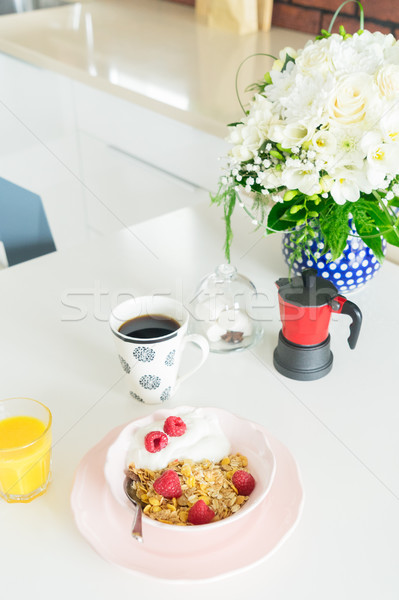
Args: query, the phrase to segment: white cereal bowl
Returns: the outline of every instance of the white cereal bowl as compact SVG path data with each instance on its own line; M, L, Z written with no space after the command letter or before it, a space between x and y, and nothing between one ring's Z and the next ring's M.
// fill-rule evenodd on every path
M240 520L264 502L272 485L276 469L275 458L267 439L265 432L254 423L227 411L219 408L204 407L200 409L203 414L210 414L217 417L221 427L231 444L231 453L240 453L248 458L248 469L254 477L256 484L254 489L247 501L240 510L225 519L200 526L202 532L205 528L214 529L222 527ZM106 482L112 495L120 505L131 508L133 507L125 495L123 487L127 466L126 459L133 432L153 422L165 419L172 414L184 418L184 414L199 409L195 407L185 406L167 410L159 410L146 417L131 422L123 429L115 441L108 449L104 470ZM143 515L143 524L168 531L172 529L180 532L197 531L199 527L180 527L159 522Z

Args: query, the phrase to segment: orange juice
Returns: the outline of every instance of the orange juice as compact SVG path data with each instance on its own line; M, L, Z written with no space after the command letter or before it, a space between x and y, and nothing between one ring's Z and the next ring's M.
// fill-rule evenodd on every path
M51 446L51 416L47 419L47 423L35 416L25 415L15 415L0 420L0 494L8 501L28 501L40 494L46 489L50 474ZM49 412L44 406L39 405Z

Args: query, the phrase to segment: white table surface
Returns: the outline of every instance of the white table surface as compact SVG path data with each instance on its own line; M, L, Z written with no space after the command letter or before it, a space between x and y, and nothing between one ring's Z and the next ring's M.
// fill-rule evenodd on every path
M27 505L11 505L0 501L1 542L0 547L1 597L19 599L122 598L260 598L294 600L398 599L399 595L399 418L397 385L399 266L387 262L369 286L351 297L362 309L364 322L357 348L352 352L347 345L349 318L337 315L330 327L334 357L333 372L316 382L294 382L279 375L272 366L272 355L280 326L274 280L287 274L277 237L259 240L260 233L252 233L250 223L237 216L232 262L255 283L264 301L264 339L255 349L228 355L211 354L204 366L163 406L172 407L182 404L220 406L261 423L290 449L299 466L306 495L302 516L295 530L277 552L246 572L194 585L160 581L110 565L93 550L77 530L70 507L70 494L78 462L111 428L154 410L130 399L107 324L110 308L127 294L139 295L163 292L188 302L198 281L222 261L223 224L220 211L205 201L201 207L184 209L141 224L85 246L46 256L0 272L1 355L0 397L29 396L40 400L50 407L54 418L53 480L46 494Z

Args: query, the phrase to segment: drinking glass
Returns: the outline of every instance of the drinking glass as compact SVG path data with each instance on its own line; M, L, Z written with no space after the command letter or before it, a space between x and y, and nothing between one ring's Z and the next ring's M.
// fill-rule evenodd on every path
M36 400L28 398L9 398L0 401L0 496L8 502L28 502L44 493L51 479L51 446L52 438L51 434L52 416L50 410L44 405Z

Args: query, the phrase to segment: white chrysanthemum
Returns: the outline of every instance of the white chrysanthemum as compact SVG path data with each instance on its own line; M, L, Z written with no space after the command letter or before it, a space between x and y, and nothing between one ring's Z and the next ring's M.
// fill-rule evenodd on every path
M399 41L395 40L393 44L393 45L387 47L384 52L385 62L388 64L399 64Z
M283 107L283 116L289 121L300 121L307 124L308 128L313 131L322 124L327 123L328 119L328 113L327 109L328 101L335 84L334 77L330 74L327 78L315 72L313 77L307 77L302 74L297 74L295 87L289 96L281 100Z
M284 72L274 71L270 72L272 83L265 88L265 95L273 104L273 112L278 115L279 115L283 105L284 99L288 97L295 88L295 80L296 70L293 62L289 62Z
M334 153L326 154L323 157L326 163L326 171L331 175L337 169L345 168L347 167L351 169L362 169L365 155L359 144L361 137L355 128L343 128L335 126L331 129L331 133L334 137L336 141L336 148Z
M373 75L379 66L383 64L384 60L384 49L386 42L381 40L378 36L375 36L366 30L362 35L355 34L352 38L341 41L334 39L331 44L331 50L333 63L338 75L362 72Z
M273 104L266 99L262 96L256 94L255 100L251 108L250 113L247 119L248 126L256 126L258 129L262 138L268 137L269 126L274 117L272 112Z

